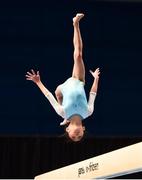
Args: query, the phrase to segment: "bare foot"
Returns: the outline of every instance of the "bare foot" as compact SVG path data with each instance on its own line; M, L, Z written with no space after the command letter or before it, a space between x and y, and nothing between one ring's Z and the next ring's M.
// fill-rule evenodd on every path
M70 122L68 120L64 119L63 122L60 123L60 127L61 126L68 124Z
M73 19L73 24L77 24L84 16L84 14L82 13L77 13L75 17Z

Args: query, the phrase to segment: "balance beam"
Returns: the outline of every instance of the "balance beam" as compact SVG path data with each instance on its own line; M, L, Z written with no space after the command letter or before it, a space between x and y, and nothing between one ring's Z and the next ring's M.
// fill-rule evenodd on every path
M129 174L142 171L142 142L139 143L135 144L134 144L114 151L85 160L65 167L55 170L46 173L35 177L35 180L39 180L58 179L93 179L110 178L122 175Z

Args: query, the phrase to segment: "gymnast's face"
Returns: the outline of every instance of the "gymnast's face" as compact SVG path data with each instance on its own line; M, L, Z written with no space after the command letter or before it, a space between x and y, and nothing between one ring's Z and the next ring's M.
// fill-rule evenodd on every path
M84 134L85 128L85 127L81 125L83 124L78 125L74 124L68 124L70 125L66 128L66 132L67 130L68 135L70 138L71 139L76 142L81 140Z

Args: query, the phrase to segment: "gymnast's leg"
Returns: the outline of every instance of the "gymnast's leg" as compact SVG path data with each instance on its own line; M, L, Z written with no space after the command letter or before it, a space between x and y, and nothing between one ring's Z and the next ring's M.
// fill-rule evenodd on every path
M72 77L73 77L82 81L85 82L85 70L84 63L82 57L82 52L83 46L80 30L79 25L79 21L83 18L84 14L77 14L73 19L74 34L73 36L74 52L74 64L73 68ZM57 100L59 104L62 104L63 97L62 94L60 90L60 85L59 85L56 90L55 93Z
M74 34L73 37L74 53L74 63L72 77L76 78L84 82L85 82L85 68L82 56L82 52L83 46L80 30L79 25L79 21L83 18L84 14L77 14L73 19Z
M55 95L57 100L60 105L62 105L63 97L60 89L60 85L56 88L55 93Z

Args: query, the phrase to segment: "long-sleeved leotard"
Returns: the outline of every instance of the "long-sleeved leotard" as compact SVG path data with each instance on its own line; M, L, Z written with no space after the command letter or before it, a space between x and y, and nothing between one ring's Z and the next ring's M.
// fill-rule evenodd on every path
M86 118L92 114L94 110L94 104L96 96L96 93L94 92L90 92L88 103L87 101L85 92L84 87L84 83L81 81L77 79L71 77L61 85L60 84L60 89L62 93L63 97L63 100L62 105L59 104L51 93L47 92L49 93L45 94L45 95L57 113L59 115L63 118L67 120L71 118L73 115L77 115L81 117L82 120Z

